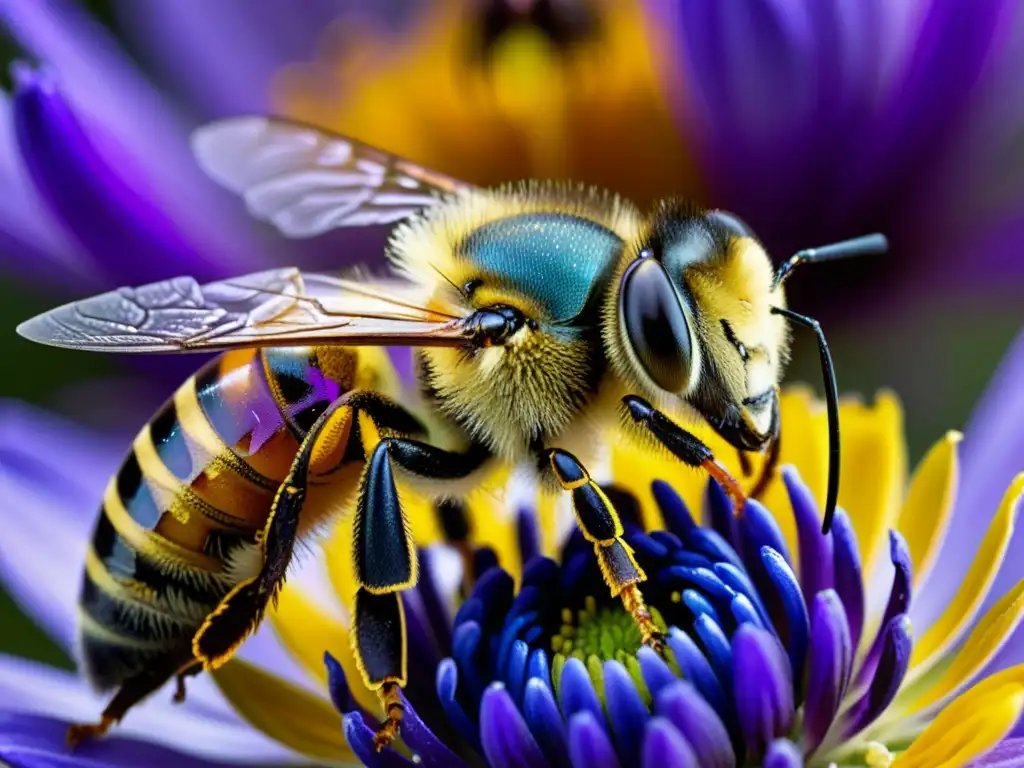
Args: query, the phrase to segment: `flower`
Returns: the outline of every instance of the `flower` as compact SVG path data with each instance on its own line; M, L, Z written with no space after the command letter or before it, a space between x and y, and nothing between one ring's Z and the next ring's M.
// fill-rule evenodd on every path
M899 405L886 393L871 406L848 400L842 407L844 469L838 523L827 537L818 533L818 507L824 495L825 455L824 413L807 393L790 389L782 399L784 473L736 519L716 488L673 462L611 447L605 482L629 526L629 539L648 575L644 591L670 635L665 659L640 648L633 626L609 598L579 537L562 544L572 516L563 503L536 502L531 491L501 477L468 500L476 546L475 585L451 619L461 580L458 558L438 543L438 525L425 505L406 495L422 561L420 584L405 596L411 670L403 741L424 759L441 755L455 766L475 745L494 765L515 744L546 758L559 732L572 759L583 762L631 744L622 765L671 754L771 754L769 765L792 765L806 750L812 764L883 764L895 754L897 766L960 764L994 747L1010 732L1024 707L1019 622L1024 613L1024 566L1010 540L1024 485L1019 432L999 432L1020 406L1024 336L1020 336L967 431L962 463L959 434L949 433L926 454L907 483ZM368 753L367 730L380 714L376 696L361 685L349 647L348 613L355 588L351 559L352 527L342 522L290 575L276 609L237 659L191 685L186 704L172 709L164 692L132 711L108 741L84 747L118 754L126 737L139 737L206 758L245 762L400 760L397 752ZM0 494L33 515L1 515L0 577L22 606L69 649L78 572L101 484L119 460L119 446L47 415L8 407L1 415ZM0 655L0 710L63 722L94 717L103 704L70 675ZM742 474L733 455L700 430L734 472ZM1002 760L1020 746L1012 740L992 752ZM27 733L41 749L46 723ZM18 731L2 731L7 744L22 745ZM529 699L549 714L539 718L524 702ZM680 707L699 721L683 720L672 719ZM342 734L335 708L349 714ZM701 526L686 510L703 509ZM950 530L966 540L943 543ZM47 750L64 755L63 746L47 742ZM943 608L929 621L929 603ZM1010 586L994 593L995 580Z

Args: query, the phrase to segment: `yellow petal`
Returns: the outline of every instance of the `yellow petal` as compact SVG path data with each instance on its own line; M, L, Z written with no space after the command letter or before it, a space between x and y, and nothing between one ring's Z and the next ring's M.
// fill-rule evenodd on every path
M911 678L918 677L935 663L963 634L971 624L988 593L1002 563L1014 529L1017 503L1024 490L1024 472L1015 478L1006 492L979 548L973 559L970 569L944 613L915 644L911 660Z
M958 768L966 765L997 745L1017 723L1024 708L1024 686L1017 682L1011 682L1000 685L986 685L986 681L963 695L935 719L932 723L893 764L893 768Z
M912 715L942 702L955 694L970 682L978 672L984 668L1018 626L1024 616L1024 580L1022 580L985 614L974 628L952 662L935 682L907 707L903 714Z
M899 517L898 528L907 543L911 557L915 590L920 589L932 567L948 528L955 502L959 475L958 445L962 439L962 433L950 431L930 449L915 470L906 499Z
M347 626L318 607L315 602L304 596L293 582L287 582L279 596L277 607L269 613L269 622L283 645L305 669L326 685L327 677L323 656L325 651L329 651L341 664L349 687L356 702L369 712L380 713L380 704L377 695L365 687L350 649L349 632Z
M877 395L874 405L868 406L854 402L844 402L840 414L841 436L841 481L838 504L846 510L857 534L865 574L870 574L875 563L888 547L888 530L894 527L902 501L906 480L906 450L904 441L902 408L894 394L884 391Z
M307 756L335 764L359 763L344 739L340 716L326 698L319 698L240 660L234 659L212 672L215 682L236 711L254 727L283 744Z
M780 398L780 416L782 427L780 465L794 465L820 506L824 504L827 487L827 417L823 405L815 400L810 390L804 387L786 387ZM762 501L775 517L791 553L795 556L798 550L795 522L788 494L780 476L776 475L766 489ZM760 471L760 462L755 467L754 476L758 478Z

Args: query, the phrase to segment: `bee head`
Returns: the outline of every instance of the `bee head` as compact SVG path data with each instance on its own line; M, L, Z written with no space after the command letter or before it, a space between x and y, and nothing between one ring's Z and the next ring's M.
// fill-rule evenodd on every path
M681 400L694 409L729 442L744 450L759 450L768 442L778 427L777 383L789 347L785 323L771 312L771 303L780 304L783 299L773 287L771 263L758 241L737 217L720 211L702 211L683 203L671 201L662 204L648 223L636 247L635 256L622 273L618 291L618 325L631 372L645 390L666 401Z

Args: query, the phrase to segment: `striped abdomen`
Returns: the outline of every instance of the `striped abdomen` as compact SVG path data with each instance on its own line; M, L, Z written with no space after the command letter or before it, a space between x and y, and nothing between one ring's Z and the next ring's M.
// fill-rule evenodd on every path
M185 382L137 437L127 458L107 488L87 559L80 601L82 651L87 674L96 686L106 688L124 681L158 659L179 653L187 661L192 636L208 614L235 583L256 573L260 564L255 537L267 520L277 486L285 476L306 432L332 400L353 388L377 385L384 351L321 347L237 351L222 355ZM345 434L337 439L337 447L312 467L310 483L328 483L335 501L354 487L363 458L361 448ZM330 510L312 496L303 511L303 529Z

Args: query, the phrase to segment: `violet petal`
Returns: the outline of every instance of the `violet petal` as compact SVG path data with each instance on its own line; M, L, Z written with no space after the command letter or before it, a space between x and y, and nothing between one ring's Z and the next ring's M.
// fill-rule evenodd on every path
M788 564L780 554L769 547L765 547L760 554L767 580L779 602L781 617L775 624L784 641L789 658L791 668L802 674L807 650L809 631L809 619L805 603L796 578Z
M599 720L588 710L575 712L569 720L568 728L569 748L572 764L576 768L594 768L598 766L610 768L619 768L620 764L613 747Z
M847 715L848 723L844 730L844 736L848 738L868 726L886 709L896 696L909 667L913 645L913 634L910 620L905 613L891 619L879 634L882 639L882 650L867 692L851 708Z
M678 679L658 652L647 646L643 646L638 650L637 655L643 680L652 698L656 699L660 690Z
M654 710L657 715L668 719L690 744L702 768L734 768L736 758L728 732L719 716L711 706L688 681L678 680L661 688L654 697Z
M736 719L732 708L731 697L727 697L720 681L707 658L689 635L674 627L669 630L668 643L685 678L693 684L704 698L709 702L725 723L730 724Z
M970 768L1021 768L1024 764L1024 738L1012 738L1004 741L982 757L970 764Z
M649 718L649 712L637 690L636 684L623 665L619 661L609 660L604 663L603 670L604 692L608 715L618 752L623 762L628 765L636 763L640 759L641 735Z
M907 613L910 607L912 578L912 567L909 549L901 534L890 529L890 555L894 570L893 580L886 608L882 617L881 627L864 659L857 676L858 684L863 684L873 675L885 638L884 630L892 619L901 614Z
M501 683L492 683L487 689L481 701L480 718L480 738L484 754L490 765L496 768L546 768L547 761L512 699Z
M763 768L804 768L805 763L802 754L795 744L785 739L777 739L771 743L763 761Z
M670 483L662 480L654 480L651 487L653 495L665 522L665 529L674 534L684 541L693 533L697 526L685 503L682 498Z
M442 660L436 669L436 687L438 699L446 717L462 737L480 753L481 750L478 730L457 699L459 676L458 666L452 658Z
M416 764L428 768L464 768L467 764L452 751L423 721L412 704L403 692L402 697L404 708L401 736L404 743L410 747L416 757Z
M643 735L643 744L642 759L639 764L646 768L660 768L665 765L675 768L702 768L693 749L681 733L665 718L655 717L648 722Z
M865 600L863 576L857 538L847 514L843 509L837 508L832 527L834 575L835 588L842 601L849 624L852 647L856 650L859 646L865 620Z
M561 708L566 720L576 713L583 711L589 711L599 723L604 723L604 715L602 707L586 667L580 659L573 657L567 660L563 668L558 688Z
M409 768L415 764L390 747L378 752L374 743L374 731L368 727L361 712L350 712L343 717L343 727L345 738L353 752L363 765L369 768Z
M787 662L774 636L767 632L744 625L738 628L733 638L733 673L735 684L733 692L738 712L740 727L749 751L754 755L764 755L771 741L787 733L794 717L792 679Z
M809 489L803 481L795 467L787 466L782 468L782 476L794 514L799 543L800 581L805 600L810 608L810 603L818 592L833 587L833 546L831 533L823 535L821 531L821 517L817 503Z
M523 714L527 724L551 765L566 765L569 761L569 751L562 717L547 679L531 678L526 683L523 700Z
M833 722L844 694L852 663L853 653L845 613L841 601L832 589L817 593L811 605L811 638L809 654L810 658L804 711L805 751L811 755L822 742Z

